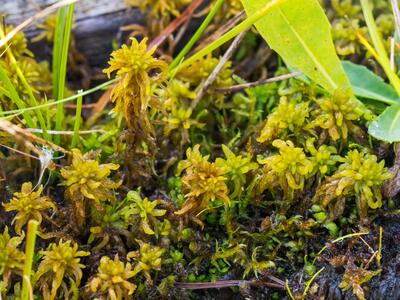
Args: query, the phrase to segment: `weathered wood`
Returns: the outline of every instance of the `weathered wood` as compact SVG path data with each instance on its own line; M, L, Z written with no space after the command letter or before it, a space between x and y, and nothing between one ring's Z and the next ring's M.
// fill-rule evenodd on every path
M87 57L91 66L104 66L107 60L105 57L112 51L111 42L116 36L121 26L134 23L143 23L143 17L137 9L127 8L122 0L80 0L76 5L74 15L75 25L73 30L76 40L78 49L84 53ZM6 22L10 24L18 24L38 12L38 10L54 3L57 0L1 0L0 12L6 14ZM40 59L48 58L52 51L43 43L33 43L30 47ZM25 33L28 38L32 37L38 34L38 29L34 26L27 28Z

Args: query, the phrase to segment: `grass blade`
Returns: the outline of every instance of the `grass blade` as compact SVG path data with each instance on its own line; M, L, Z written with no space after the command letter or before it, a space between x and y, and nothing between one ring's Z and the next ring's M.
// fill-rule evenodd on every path
M366 23L367 23L368 30L376 52L378 56L377 59L381 65L393 86L398 94L400 95L400 80L398 76L392 71L389 59L384 46L381 38L379 34L372 12L372 5L370 0L360 0L361 4Z
M56 33L62 33L61 38L56 39L54 45L54 58L53 63L55 68L56 74L53 74L53 88L56 87L56 88L53 92L57 100L61 100L64 96L66 76L67 65L69 46L70 36L72 27L73 19L74 4L70 4L68 7L64 7L60 9L57 20ZM64 110L64 106L62 102L57 105L56 119L56 123L55 130L62 130L62 125ZM55 140L56 144L60 144L60 137L56 135Z
M206 47L202 49L170 71L171 73L175 73L178 69L189 66L193 62L205 56L221 46L242 32L251 27L251 26L269 13L270 13L273 8L284 3L289 0L272 0L261 9L236 26Z
M180 62L184 57L192 48L194 45L199 39L209 24L213 19L215 15L220 9L224 1L225 0L217 0L217 1L200 26L189 41L180 52L174 59L170 65L170 69L174 69Z
M76 111L74 127L74 132L71 144L71 148L74 148L77 144L79 137L79 132L81 121L82 102L82 95L81 95L77 98L76 107ZM83 92L81 91L77 92L79 93Z
M22 109L26 108L26 107L25 103L21 100L14 86L11 81L7 75L5 70L2 67L0 63L0 81L3 82L4 86L7 91L9 95L10 100L20 109ZM25 112L21 113L23 114L24 119L29 127L36 127L36 124L31 117L29 113Z

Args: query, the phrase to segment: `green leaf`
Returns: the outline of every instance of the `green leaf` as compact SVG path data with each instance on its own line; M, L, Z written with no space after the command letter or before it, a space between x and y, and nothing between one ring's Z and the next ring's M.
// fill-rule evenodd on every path
M267 42L271 48L275 50L283 59L286 63L300 70L331 93L338 88L350 88L350 83L339 59L336 54L332 40L330 24L318 0L287 0L276 6L272 7L268 15L255 23L256 28ZM248 16L252 15L259 11L268 4L271 0L241 0Z
M369 134L378 139L388 142L395 142L400 141L400 104L398 105L393 105L387 108L375 121L370 124L369 129Z
M400 98L397 94L395 90L389 84L385 83L383 79L374 73L364 66L355 64L349 61L344 61L342 63L345 70L353 88L353 90L356 96L374 100L382 102L390 105L395 104L400 104Z

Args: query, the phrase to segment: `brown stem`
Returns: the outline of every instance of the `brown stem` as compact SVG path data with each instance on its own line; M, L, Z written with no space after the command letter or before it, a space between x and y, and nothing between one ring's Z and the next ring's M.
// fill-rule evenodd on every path
M296 77L302 75L302 73L300 72L295 72L283 75L282 75L275 77L261 80L253 82L243 84L235 85L235 86L219 88L215 89L216 91L230 93L240 91L244 89L254 87L265 84L280 81L285 80Z
M247 32L248 31L243 31L234 39L232 43L219 62L213 71L207 79L204 84L201 88L191 106L192 110L198 103L202 98L207 90L213 83L215 81L217 76L221 71L228 60L230 59L234 52L237 48Z

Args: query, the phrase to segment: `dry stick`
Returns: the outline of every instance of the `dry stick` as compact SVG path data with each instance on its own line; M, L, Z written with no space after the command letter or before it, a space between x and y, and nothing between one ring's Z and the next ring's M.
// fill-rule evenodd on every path
M286 288L283 285L275 283L270 282L258 281L234 280L220 280L222 281L210 282L199 283L181 282L177 282L173 285L178 288L194 290L205 289L221 288L237 286L245 285L247 284L251 286L265 286L273 288L284 289Z
M170 35L181 25L192 16L196 9L202 4L203 0L195 0L186 8L182 14L168 25L154 40L149 43L148 48L150 49L154 47L157 47L164 42L166 38Z
M216 79L217 76L223 68L227 61L230 59L234 52L237 48L247 32L247 30L246 30L237 35L228 49L220 60L216 67L215 68L205 82L201 88L193 102L192 101L191 108L195 108L198 103L202 98L207 90L213 83Z
M33 145L33 142L41 144L49 147L56 151L64 153L69 153L67 150L46 140L41 138L34 135L28 131L19 127L7 120L0 118L0 131L4 131L19 140L28 148L35 153L40 157L42 157L43 153Z
M44 9L38 13L31 17L26 20L17 26L7 34L4 38L0 39L0 47L2 47L8 43L16 34L32 24L33 22L46 16L51 14L59 8L79 1L81 0L62 0Z
M226 92L230 93L240 91L244 89L254 87L265 84L285 80L296 77L302 75L302 73L298 71L299 72L295 72L271 78L261 80L253 82L242 84L237 85L229 87L219 88L216 89L216 91L221 92Z
M398 0L391 0L391 3L394 16L395 20L396 28L398 34L400 34L400 13Z
M62 131L52 130L48 130L47 132L48 134L59 135L73 135L74 133L74 131L66 131L60 130ZM79 134L83 134L100 133L107 133L107 131L105 130L99 129L96 129L92 130L83 130L79 131ZM43 130L39 128L27 128L28 131L34 133L43 133Z
M32 155L30 154L19 150L8 146L3 144L0 144L0 147L3 147L9 150L17 153L28 157L33 159L40 160L40 158Z

